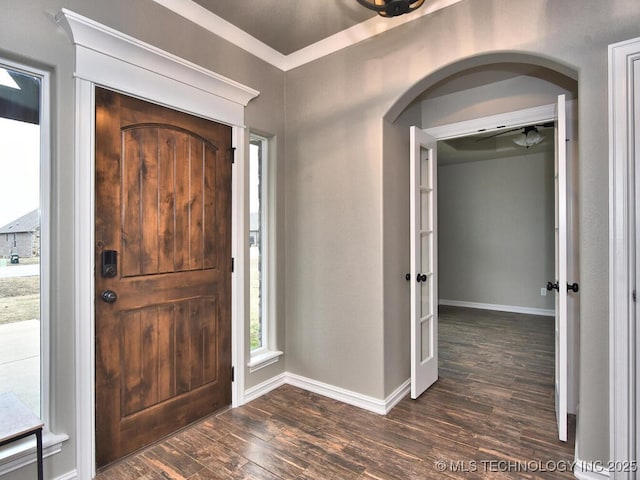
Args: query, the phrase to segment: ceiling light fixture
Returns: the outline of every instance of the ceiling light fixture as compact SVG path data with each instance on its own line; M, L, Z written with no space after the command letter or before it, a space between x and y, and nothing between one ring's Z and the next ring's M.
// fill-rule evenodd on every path
M542 142L544 138L538 131L535 126L528 126L524 128L523 133L517 135L513 140L514 143L522 147L528 148L532 146L536 145Z
M369 9L376 11L380 16L387 17L392 17L412 12L422 6L425 0L357 0L360 4Z

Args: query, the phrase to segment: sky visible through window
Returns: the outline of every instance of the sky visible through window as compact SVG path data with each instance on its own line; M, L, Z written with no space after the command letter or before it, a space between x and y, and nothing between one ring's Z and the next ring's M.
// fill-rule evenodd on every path
M1 181L0 196L0 227L5 225L39 207L39 184L40 126L23 122L0 118L0 177Z
M250 147L249 201L250 223L250 304L250 338L251 350L263 347L262 301L263 296L262 287L263 282L262 275L262 262L263 256L262 245L260 191L260 154L261 144L251 142Z

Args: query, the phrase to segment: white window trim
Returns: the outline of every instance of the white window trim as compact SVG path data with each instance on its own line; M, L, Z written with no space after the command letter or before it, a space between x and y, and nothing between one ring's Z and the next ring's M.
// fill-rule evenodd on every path
M46 71L0 58L1 65L30 76L36 76L41 79L40 112L40 254L40 415L44 424L43 433L43 458L61 452L63 443L70 438L65 434L54 434L47 429L52 423L50 396L50 375L56 359L51 357L50 312L50 268L51 256L50 243L51 239L50 230L51 157L50 74ZM36 461L36 439L32 437L0 448L0 476Z
M255 133L250 133L250 141L256 140L262 142L262 149L263 159L261 184L263 205L261 222L264 260L263 261L263 289L264 299L261 306L263 323L262 328L262 346L251 351L249 360L247 364L250 374L254 372L277 362L284 352L275 348L277 344L277 315L276 276L277 254L276 228L277 222L276 194L275 181L277 177L275 155L275 139ZM247 188L247 197L249 192Z
M117 90L135 97L232 126L236 159L233 169L232 192L232 253L238 267L232 278L232 365L245 365L244 322L238 319L245 319L245 229L247 224L243 183L248 135L244 123L244 108L259 92L143 42L63 8L56 18L66 31L75 46L75 124L74 183L75 187L74 246L77 256L75 267L75 285L76 303L74 312L76 333L75 349L76 357L76 457L78 478L92 478L95 474L95 434L94 411L95 383L94 370L95 360L94 337L94 207L95 187L94 114L95 108L94 87L98 85ZM242 405L244 401L244 369L238 367L232 387L232 406Z

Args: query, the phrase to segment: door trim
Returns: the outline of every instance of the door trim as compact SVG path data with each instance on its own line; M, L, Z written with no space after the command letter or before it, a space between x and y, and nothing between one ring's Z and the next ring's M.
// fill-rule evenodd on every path
M636 347L636 340L634 336L636 307L631 297L632 284L635 270L635 232L637 228L634 216L634 171L636 164L634 139L630 132L637 131L639 121L634 118L631 96L634 86L634 63L640 62L640 38L609 45L609 271L609 347L610 461L636 461L636 445L638 424L635 393L636 389L634 360ZM630 473L611 472L615 479L635 478Z
M259 92L65 9L56 16L57 20L66 30L75 48L74 213L74 250L77 255L74 267L74 290L76 298L74 310L76 367L75 371L76 457L78 478L93 478L95 474L95 416L94 277L94 233L95 159L94 150L95 115L94 86L98 85L109 88L178 110L232 126L233 145L236 149L236 158L244 159L248 150L248 130L244 125L244 107ZM244 193L245 161L237 161L233 167L232 198L232 254L236 260L237 267L232 278L232 364L238 366L235 381L232 385L232 406L244 403L244 322L240 321L244 316L244 257L246 237L243 233L248 221L244 214Z
M480 131L485 132L497 131L503 129L510 129L535 123L540 123L555 120L556 116L555 110L556 108L555 104L547 105L494 115L438 126L425 128L424 131L435 138L439 141L476 134Z

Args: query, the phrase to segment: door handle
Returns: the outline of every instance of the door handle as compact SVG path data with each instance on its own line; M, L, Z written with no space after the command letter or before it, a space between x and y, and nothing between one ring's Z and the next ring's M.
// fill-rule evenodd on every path
M418 273L416 279L417 282L426 282L427 278L427 275ZM411 279L411 274L409 273L408 272L405 276L406 281L410 281Z
M571 284L567 283L567 291L572 291L577 293L579 290L579 286L577 283L573 283Z
M547 281L546 289L549 291L555 290L559 291L559 283L557 282L554 283L550 281L548 283Z
M116 302L118 297L116 293L117 292L115 292L111 290L105 290L101 292L100 296L102 300L106 303L111 304Z

